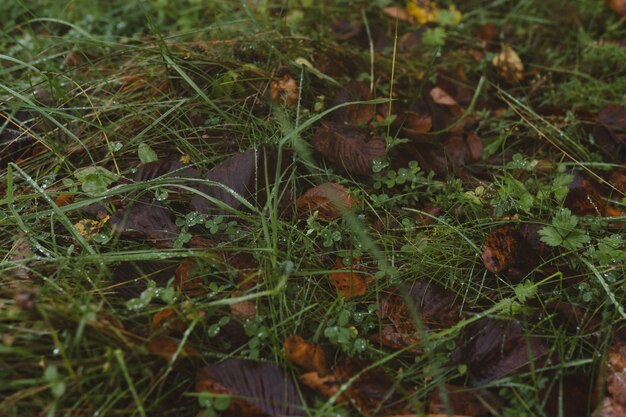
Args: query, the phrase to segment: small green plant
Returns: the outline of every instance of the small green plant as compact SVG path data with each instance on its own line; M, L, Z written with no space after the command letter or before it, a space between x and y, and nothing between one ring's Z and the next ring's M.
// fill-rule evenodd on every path
M543 242L550 246L555 247L561 246L570 250L577 250L590 241L589 235L583 231L575 227L579 224L577 216L573 215L569 209L561 209L554 217L551 224L541 229L539 233Z

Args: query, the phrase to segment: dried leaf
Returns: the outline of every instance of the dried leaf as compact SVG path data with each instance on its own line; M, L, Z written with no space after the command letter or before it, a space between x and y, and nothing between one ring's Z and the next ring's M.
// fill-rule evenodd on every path
M434 283L429 283L422 281L417 281L409 289L396 288L382 294L378 314L383 322L382 336L384 344L394 348L402 348L418 344L420 339L419 331L433 330L451 327L461 319L461 309L456 301L456 294ZM423 353L419 347L411 348L411 352L418 354ZM406 291L407 298L402 296L402 291ZM414 317L418 318L419 323L415 323ZM387 325L386 321L392 323Z
M518 235L512 226L499 226L491 231L487 236L483 245L481 257L485 266L490 272L497 273L501 272L516 262L520 244L520 240Z
M374 117L376 110L376 106L372 104L354 104L339 108L332 113L332 120L335 122L356 125L366 124ZM331 106L336 106L348 102L372 100L372 94L369 87L366 83L358 81L351 81L334 96Z
M456 100L440 87L434 87L429 93L435 103L446 106L459 106Z
M55 203L58 207L62 207L70 204L74 202L74 195L72 194L60 194L54 199Z
M208 180L222 185L223 186L203 184L197 187L198 191L221 202L235 210L239 209L242 204L239 198L233 195L228 189L232 190L242 198L248 198L255 193L257 165L259 153L256 149L249 149L247 151L234 155L217 166L205 177ZM210 213L219 214L224 214L228 212L227 210L200 195L195 195L191 201L192 209L198 212L206 214Z
M421 134L428 132L432 127L432 117L428 114L421 114L413 111L409 111L404 114L404 118L402 126L402 133L410 138L415 139L420 139L422 138Z
M612 10L621 18L625 16L626 16L626 0L606 0L606 2L608 6Z
M140 201L136 201L126 208L118 211L111 217L110 222L113 227L120 233L128 234L139 238L152 240L165 245L171 245L174 239L179 235L180 231L172 219L164 206Z
M443 400L439 389L433 390L429 396L429 401L428 412L436 414L447 415L448 411L448 406L457 415L477 416L486 415L490 415L491 410L499 410L502 406L502 401L492 393L486 390L474 390L459 386L445 384L442 388L446 390L445 401Z
M363 372L368 366L368 362L347 358L336 365L334 369L334 373L338 381L345 383L358 374L361 373L345 390L344 395L363 416L368 417L379 413L383 410L385 414L400 413L408 413L410 408L408 403L403 393L403 387L395 381L380 367L376 367Z
M196 169L185 165L178 160L174 159L160 159L155 161L139 165L133 179L137 182L147 181L162 177L173 178L197 178L200 172Z
M393 19L406 22L413 23L414 19L412 15L408 13L406 9L400 7L394 6L389 7L385 7L382 12L387 16Z
M571 212L579 216L605 216L607 207L606 202L602 196L600 187L596 182L585 178L581 173L576 173L573 180L569 186L569 191L564 202L564 206L570 209Z
M174 332L184 332L188 325L182 320L180 318L175 310L170 306L159 311L153 315L151 323L151 333L158 331L162 331L161 335L168 335Z
M84 219L74 224L74 227L79 234L86 239L90 239L98 234L103 226L109 220L109 216L107 216L102 219L97 221L89 219Z
M170 362L180 347L180 341L171 337L163 336L155 336L150 339L148 346L149 351L161 357ZM195 356L200 356L199 352L191 346L185 346L179 351L178 357Z
M626 162L626 107L616 104L609 104L602 109L597 115L598 123L593 127L592 134L595 139L598 146L606 158L613 162L620 163Z
M290 75L286 74L279 80L274 80L270 82L269 90L271 101L277 104L285 104L288 106L293 106L297 104L299 97L299 91L297 83Z
M355 175L364 176L372 174L373 159L383 159L386 153L384 140L378 136L370 137L367 130L353 126L349 126L337 123L324 121L315 134L311 141L313 148L329 161L339 166L344 168L347 172Z
M251 319L257 316L257 309L256 305L253 301L249 300L245 300L229 305L230 310L233 315L242 319ZM234 293L233 296L238 296L240 293Z
M324 396L329 398L333 396L339 391L340 383L334 375L330 375L322 376L316 372L312 371L300 375L299 379L303 384L316 391L317 391ZM337 398L337 402L340 403L347 401L343 395L341 395Z
M339 184L333 183L324 183L310 189L297 199L296 204L298 211L310 213L317 211L319 218L326 220L333 220L339 218L345 213L357 205L359 202L348 194L348 189Z
M520 58L513 48L505 44L502 44L500 53L493 58L492 63L497 70L501 78L507 82L514 83L522 79L524 75L524 66Z
M205 391L229 394L233 396L226 415L243 416L242 409L255 409L270 417L296 416L304 416L303 406L293 381L287 376L285 372L274 365L250 360L234 359L229 359L222 362L206 366L199 370L196 381L196 391L200 392Z
M338 257L336 260L335 266L336 270L330 273L330 279L337 291L337 295L347 298L362 296L366 293L368 284L374 280L372 276L363 277L361 273L355 271L358 266L358 259L353 261L351 268L346 268L342 259Z
M158 286L163 286L174 276L180 261L172 260L174 261L129 261L123 262L112 269L112 280L116 283L114 288L122 295L128 298L136 297L147 288L148 279L154 281Z
M329 369L325 351L319 346L315 344L306 342L302 337L295 335L290 335L285 340L283 344L285 352L285 356L287 360L310 371L314 371L321 376L323 376L329 373Z
M458 364L463 363L467 365L470 376L475 384L479 385L510 375L527 370L529 362L533 361L536 369L541 367L549 350L547 346L540 338L533 336L525 336L522 326L516 321L508 321L485 317L464 328L456 343L457 347L452 355L453 362Z

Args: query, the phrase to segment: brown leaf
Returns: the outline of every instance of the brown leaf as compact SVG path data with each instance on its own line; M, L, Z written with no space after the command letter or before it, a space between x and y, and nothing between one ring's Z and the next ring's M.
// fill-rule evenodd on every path
M524 66L518 54L509 46L503 43L500 53L493 58L492 63L494 67L498 70L498 73L503 80L509 83L514 83L522 79L524 75Z
M338 381L345 383L358 374L361 373L345 390L344 395L363 416L367 417L375 415L381 412L385 414L400 413L408 413L410 408L403 393L403 387L392 379L381 367L375 367L364 372L362 372L369 364L363 361L347 358L336 365L334 369L334 373Z
M162 159L144 164L139 165L133 179L137 182L147 181L162 177L173 178L196 178L200 175L197 169L184 165L177 159L171 159Z
M151 240L166 245L171 245L179 234L180 230L173 220L164 206L140 201L132 202L126 209L118 210L110 219L110 224L115 228L117 232L127 234L134 237Z
M616 104L609 104L602 109L598 114L597 118L598 122L592 129L592 134L598 146L606 158L611 161L618 163L622 163L626 162L626 107Z
M481 157L483 148L482 141L476 133L472 132L467 135L454 135L445 140L443 145L445 154L453 165L458 166L464 166L478 161Z
M597 183L584 177L581 173L576 173L572 182L570 183L569 190L564 202L564 206L568 208L575 214L579 216L605 216L607 205L602 195L602 191Z
M197 186L198 191L221 202L235 210L239 209L242 205L239 199L230 192L225 187L235 192L242 198L246 199L255 193L255 189L256 181L255 174L259 168L257 165L260 152L254 149L250 149L244 152L239 153L229 158L211 170L205 179L220 184L224 186L203 184ZM191 205L192 209L198 212L206 214L226 214L228 210L200 195L195 195L191 200Z
M311 371L300 375L299 379L303 384L316 391L317 391L324 396L329 398L333 396L339 391L340 383L334 375L330 375L322 376L315 371ZM343 395L341 395L337 398L337 402L340 403L347 401Z
M181 319L173 308L168 307L159 311L153 315L151 323L151 334L159 331L161 335L169 335L174 332L184 332L187 328L187 324Z
M74 195L72 194L67 194L63 193L65 194L60 194L54 199L55 203L58 207L62 207L70 204L74 202Z
M441 397L441 393L439 389L433 390L429 396L429 401L428 412L436 414L447 415L448 411L448 406L457 415L477 416L486 415L490 415L491 410L499 410L502 406L502 400L487 390L474 390L459 386L445 384L442 388L446 391L446 402Z
M421 331L433 330L451 327L461 319L461 309L456 301L456 294L435 283L430 283L422 281L417 281L409 289L396 288L382 294L378 314L383 322L382 336L384 344L394 348L402 348L418 344ZM417 354L423 353L419 347L414 347L410 351ZM418 319L420 323L415 323L414 316ZM406 291L406 298L401 294ZM387 325L386 321L392 323Z
M428 132L432 127L432 117L428 114L421 114L413 111L409 111L404 114L405 117L402 129L402 133L407 136L413 139L421 138L421 134Z
M626 343L621 341L615 341L611 347L608 359L608 369L607 386L608 392L614 402L626 408Z
M404 8L395 6L385 7L382 12L387 16L393 19L410 23L414 23L414 17L410 14Z
M501 272L510 266L516 263L518 253L520 249L520 240L518 235L512 226L499 226L491 231L486 238L482 248L482 259L485 266L490 272L497 273Z
M337 295L347 298L362 296L366 293L368 284L374 280L372 276L363 277L361 273L355 271L358 266L358 259L355 259L351 267L347 268L344 264L342 259L338 257L336 260L335 266L336 270L330 273L330 279L337 291Z
M180 261L124 261L112 269L112 279L116 283L114 287L118 292L126 298L131 298L139 296L141 292L147 288L148 280L152 280L160 286L164 286L174 275Z
M206 366L199 370L196 381L196 392L206 391L233 395L230 406L225 415L234 416L250 415L242 412L242 408L259 410L262 414L272 417L295 416L304 416L303 406L294 383L283 370L272 364L249 360L237 359L228 359L222 362Z
M297 104L299 97L299 89L296 81L289 75L285 74L280 80L273 80L270 82L269 91L271 101L277 104L285 104L288 106L293 106Z
M541 367L549 350L547 346L540 338L533 336L525 336L522 326L516 321L507 321L493 318L485 317L465 327L457 340L457 347L452 354L452 361L457 364L466 363L471 379L477 386L503 377L528 370L528 364L533 360L535 369Z
M155 336L150 339L148 346L149 351L163 358L169 362L172 360L175 354L179 349L181 342L177 339L165 336ZM179 353L178 357L195 356L200 356L199 352L191 346L184 346Z
M435 103L446 106L458 106L457 101L444 90L439 87L434 87L429 93Z
M333 220L339 218L345 213L357 205L359 202L348 194L348 189L339 184L333 183L325 183L307 190L307 192L297 199L296 204L298 211L310 213L317 211L319 218L326 220Z
M295 335L290 335L285 340L283 344L285 352L285 356L287 360L310 371L314 371L321 376L323 376L329 373L329 369L325 351L319 346L315 344L306 342L302 337Z
M386 156L385 144L384 140L378 136L370 137L365 129L333 122L323 121L311 141L313 148L325 158L331 162L343 168L349 173L360 176L364 176L372 174L373 159L382 159Z
M257 309L256 305L253 301L249 300L245 300L229 305L230 310L233 315L242 319L251 319L257 316ZM238 296L240 293L234 293L233 296Z
M332 120L335 122L356 125L360 125L368 123L374 117L377 107L373 104L354 104L339 108L332 113ZM368 84L358 81L351 81L336 94L332 101L331 106L336 106L348 102L372 100L372 94Z
M626 0L606 0L606 2L609 8L615 12L620 18L626 16Z

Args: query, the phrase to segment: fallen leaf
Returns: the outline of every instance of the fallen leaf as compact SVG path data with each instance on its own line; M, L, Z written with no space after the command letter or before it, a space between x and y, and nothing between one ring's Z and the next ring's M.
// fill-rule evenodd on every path
M606 0L606 2L609 8L615 12L620 18L626 16L626 0Z
M429 0L408 0L406 8L406 12L416 20L420 25L424 25L432 22L436 22L439 15L439 11L435 3L433 3Z
M196 169L185 165L177 159L167 159L161 159L139 165L133 178L135 182L140 182L147 181L162 177L167 178L197 178L200 172Z
M404 113L402 123L402 134L412 139L422 139L422 134L428 132L432 127L432 117L428 114L421 114L413 111L409 111ZM431 140L433 139L427 138Z
M103 226L109 221L110 217L107 216L100 220L83 219L74 224L74 227L79 234L86 239L90 239L97 235L100 231Z
M587 417L591 416L597 402L592 378L586 373L580 373L576 374L547 376L550 381L547 387L539 393L540 398L545 398L545 406L544 408L546 417L559 417L563 416L572 417Z
M73 194L69 194L63 193L64 194L60 194L54 199L55 203L58 207L62 207L70 204L74 202L74 196Z
M413 23L414 19L412 15L408 13L406 9L399 7L393 6L383 8L383 13L387 16L393 19L410 23Z
M360 125L368 123L374 117L377 107L373 104L353 104L336 109L332 114L332 120L335 122L356 125ZM336 94L333 99L331 105L332 107L348 102L372 100L372 94L368 84L360 81L351 81Z
M607 205L602 195L602 191L596 182L586 178L581 173L576 173L573 180L569 186L569 190L564 202L564 206L572 211L571 212L579 216L604 216L606 213Z
M184 332L187 328L187 324L181 319L176 311L170 307L166 307L153 315L151 323L151 334L160 331L162 335L169 335L173 332Z
M179 260L173 260L171 261L128 261L122 262L112 269L112 279L115 283L112 287L126 298L133 298L139 296L147 287L148 280L154 281L158 286L164 286L170 279L174 277L175 272L179 265Z
M179 235L180 231L172 219L165 206L139 201L130 203L128 207L118 210L110 219L110 223L118 233L122 233L134 237L155 241L155 243L172 246L174 240Z
M510 224L497 227L486 236L482 249L481 258L487 270L493 273L503 274L511 282L519 282L543 260L553 249L547 246L541 239L539 232L543 227L541 224L526 223L517 228Z
M444 151L449 161L456 166L464 166L478 161L482 154L483 148L482 141L475 132L471 132L466 135L454 135L445 140L443 144Z
M204 391L229 394L233 396L226 415L239 416L250 415L241 412L245 410L257 410L266 415L272 417L295 416L293 417L304 416L304 406L301 401L293 381L286 375L285 371L272 364L249 360L237 359L229 359L222 362L203 367L198 372L196 382L196 392Z
M161 357L170 363L180 347L180 341L174 338L163 336L153 336L148 343L148 350L153 353ZM199 352L191 346L185 346L179 351L178 357L195 356L200 356Z
M336 364L333 370L338 381L345 384L358 374L360 374L345 390L344 395L363 416L368 417L384 412L384 414L401 413L408 413L410 408L403 391L402 385L395 381L381 367L375 367L363 372L370 365L365 361L347 358Z
M243 301L237 302L229 305L230 310L233 315L242 319L251 319L257 316L257 306L253 301L249 300L245 300ZM234 293L233 296L238 296L240 293Z
M526 336L520 322L485 317L465 327L456 342L456 348L451 355L454 364L466 364L472 380L475 385L481 385L500 378L528 370L528 364L532 361L536 370L542 367L549 350L546 344L539 338L535 336Z
M339 391L340 383L334 375L330 374L331 375L321 376L318 372L312 371L300 375L299 380L305 385L326 397L332 397ZM343 395L341 395L336 399L337 403L342 403L347 401Z
M618 403L621 407L626 408L626 342L621 341L617 341L613 343L609 352L608 363L607 390L614 403Z
M363 278L362 274L355 271L358 267L358 259L354 260L352 266L348 268L344 265L342 258L337 257L335 265L335 271L330 273L330 279L336 289L338 295L347 298L362 296L366 293L368 284L373 281L373 277L369 276Z
M373 159L382 159L386 156L385 144L384 140L377 136L370 137L365 129L333 122L322 121L322 126L320 126L311 141L313 148L325 158L331 162L343 168L349 173L360 176L364 176L372 174Z
M524 66L518 54L508 45L502 43L500 53L493 58L492 63L494 67L498 70L498 73L503 80L509 83L514 83L522 79L524 75Z
M382 294L378 314L382 321L382 343L394 348L403 348L418 344L420 339L420 333L425 331L453 327L461 318L461 310L459 305L456 301L456 294L435 283L430 283L422 281L417 281L409 289L395 288ZM417 346L409 351L418 354L422 353L421 347ZM418 323L413 320L416 316ZM405 291L405 296L401 295Z
M309 189L301 196L296 200L296 206L299 212L313 213L317 211L319 218L326 220L333 220L339 218L345 213L357 205L358 201L349 195L347 188L339 184L333 183L325 183Z
M283 344L286 359L291 362L309 371L314 371L321 376L327 375L330 371L328 365L325 351L319 346L315 344L306 342L302 337L295 335L289 335L285 340Z
M30 274L29 269L25 263L21 263L34 257L34 255L30 247L30 243L24 232L20 231L15 237L8 255L10 261L19 264L9 270L12 277L22 280L30 280Z
M435 103L446 106L458 106L458 102L440 87L434 87L429 93Z
M205 179L221 185L210 185L204 183L196 187L198 191L214 199L235 210L239 209L242 205L240 198L248 198L255 193L256 178L255 176L259 168L257 164L260 152L254 149L250 149L244 152L239 153L229 158L218 165L209 172ZM220 204L210 200L202 195L195 195L191 200L191 206L194 211L206 214L225 214L229 211ZM232 192L238 193L239 197L234 196Z
M520 240L519 236L513 227L508 226L500 226L491 231L486 237L482 249L482 253L481 257L485 266L490 272L497 273L501 272L517 262L517 255L520 250Z
M598 123L595 124L591 132L597 145L600 149L605 157L616 163L622 163L626 162L626 107L618 104L609 104L600 111L597 116Z
M430 393L428 409L429 413L443 415L448 415L448 409L458 415L476 416L489 415L494 410L498 410L502 408L502 400L487 390L483 390L469 389L465 387L446 384L439 389L435 389ZM445 390L445 400L442 399L441 390Z
M271 101L277 104L285 104L288 106L293 106L297 104L299 97L299 89L296 81L289 75L285 74L280 80L273 80L270 82L269 91Z

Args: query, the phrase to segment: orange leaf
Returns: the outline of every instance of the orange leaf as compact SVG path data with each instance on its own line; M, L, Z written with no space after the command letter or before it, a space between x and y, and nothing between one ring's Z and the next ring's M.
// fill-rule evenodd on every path
M279 80L274 80L270 82L269 90L271 101L278 104L285 104L288 106L294 106L298 102L299 96L299 90L296 82L290 75L286 74Z
M485 267L491 272L498 273L504 270L513 262L519 247L519 242L513 231L512 227L508 226L500 226L488 234L483 245L482 258Z
M283 344L285 352L286 359L308 370L313 371L323 376L329 372L326 356L324 350L320 347L314 344L306 342L302 337L295 335L290 335L285 340Z
M339 389L340 384L334 375L320 376L317 372L313 371L300 375L299 379L303 384L327 397L331 397L335 395ZM337 403L341 403L346 401L345 397L342 393L337 399Z
M319 218L326 220L333 220L338 218L353 207L359 202L348 194L348 189L336 183L325 183L310 189L297 200L296 204L298 211L318 212Z
M55 199L55 203L58 207L62 207L70 204L73 203L74 199L74 195L72 194L59 194Z
M365 295L369 283L373 281L373 277L369 276L365 277L351 269L347 271L341 258L337 258L335 268L340 271L331 272L330 279L337 291L338 295L347 298L356 297Z
M179 340L169 337L163 336L157 336L150 339L148 346L149 351L163 358L168 361L171 361L175 353L179 350L180 342ZM199 356L199 352L191 346L184 346L180 352L178 357L193 356Z

